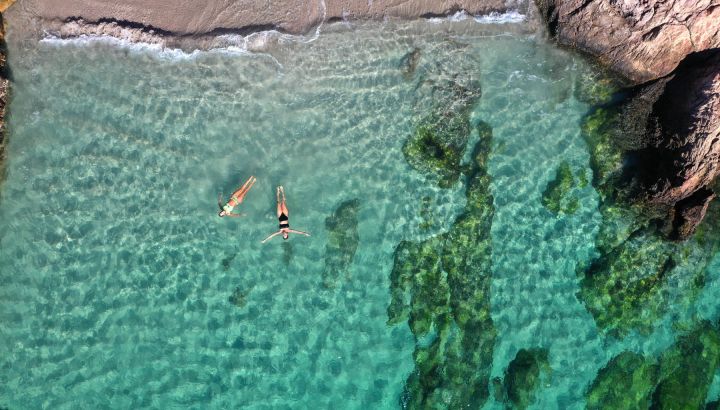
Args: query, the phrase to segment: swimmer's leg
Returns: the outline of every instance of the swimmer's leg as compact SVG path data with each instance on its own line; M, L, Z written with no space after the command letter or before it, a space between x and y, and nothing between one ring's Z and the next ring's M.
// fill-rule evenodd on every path
M276 193L277 211L277 215L279 218L282 213L282 203L280 197L280 188L279 185L276 189Z

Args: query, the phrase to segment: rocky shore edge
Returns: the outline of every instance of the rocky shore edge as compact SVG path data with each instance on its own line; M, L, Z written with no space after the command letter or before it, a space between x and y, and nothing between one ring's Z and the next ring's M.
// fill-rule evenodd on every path
M615 144L624 149L622 186L620 190L630 202L644 204L663 221L661 230L666 237L677 240L687 239L694 233L715 196L712 185L720 172L720 3L714 0L700 0L693 2L646 0L626 0L622 2L611 0L584 1L580 0L535 0L551 37L560 45L578 50L595 58L598 62L625 77L630 88L622 91L631 96L622 109L618 120L621 125L615 136Z
M5 33L4 14L6 10L15 0L2 0L0 3L0 182L4 178L5 138L6 131L5 120L9 95L10 81L10 77L7 65L7 47L5 41Z

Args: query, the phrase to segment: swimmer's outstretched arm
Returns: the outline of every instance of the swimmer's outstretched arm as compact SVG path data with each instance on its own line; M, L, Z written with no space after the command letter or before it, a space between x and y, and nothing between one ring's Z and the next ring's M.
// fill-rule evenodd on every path
M242 214L230 213L226 213L226 216L237 217L243 217L247 215L243 213Z
M222 192L220 192L218 198L218 205L221 211L222 209L223 211L222 198Z
M260 242L263 243L264 243L274 237L280 234L281 232L282 231L278 231L270 235L262 241Z
M289 229L288 232L297 234L301 234L309 237L310 235L309 233L292 229Z

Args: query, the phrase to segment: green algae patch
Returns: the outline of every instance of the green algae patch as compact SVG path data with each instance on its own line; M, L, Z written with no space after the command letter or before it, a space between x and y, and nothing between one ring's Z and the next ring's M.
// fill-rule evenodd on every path
M253 287L243 288L238 285L228 299L229 302L239 308L245 307L247 303L247 298L251 291L252 291Z
M325 264L323 272L323 284L327 287L334 287L340 275L349 276L349 269L351 265L359 243L358 226L358 219L357 215L360 207L360 203L359 199L351 199L340 204L330 217L326 218L325 223L328 234L328 241L326 246L325 259Z
M586 394L587 410L601 410L605 409L612 410L648 409L651 402L651 395L657 382L659 373L659 367L655 360L646 357L633 352L622 352L607 363L605 367L601 369Z
M535 402L535 395L543 380L549 376L551 372L548 357L548 349L534 348L536 349L522 349L518 351L515 357L510 363L505 371L504 382L504 391L507 399L512 408L521 409L525 409Z
M492 137L491 128L482 122L478 127L480 138L473 152L466 190L467 201L465 209L446 233L434 236L422 241L402 241L396 249L391 277L391 300L388 310L388 323L393 324L407 320L417 342L414 354L415 368L408 377L400 402L404 408L444 408L481 407L489 395L489 380L496 334L490 313L491 242L490 231L494 210L486 164Z
M415 73L422 55L421 48L415 47L414 49L406 54L402 57L400 62L399 67L405 80L411 80Z
M615 93L619 90L621 86L615 76L598 67L592 70L586 70L576 77L574 87L573 94L577 100L593 106L606 104L610 103Z
M592 184L599 194L599 209L602 219L596 240L597 256L576 269L581 280L578 295L602 331L616 337L623 337L633 330L648 335L670 307L688 305L696 298L703 285L707 266L720 245L720 230L701 229L690 241L680 243L667 240L662 221L668 216L664 212L632 199L633 181L623 176L623 160L627 146L633 142L620 139L633 139L625 134L622 117L632 118L632 106L595 107L581 123L581 132L590 152L590 163L593 173ZM558 170L556 192L569 185L570 169ZM559 208L555 199L563 195L550 191L551 207ZM707 215L711 220L717 209L711 205ZM677 289L671 289L669 283L674 283Z
M633 329L648 335L671 305L680 307L690 305L697 297L704 284L708 266L714 256L720 249L720 206L712 203L707 213L707 225L686 242L675 242L665 239L651 220L645 220L631 208L602 205L603 225L599 234L597 247L600 255L585 266L577 268L581 279L578 297L585 305L600 329L613 336L622 337ZM679 291L670 291L669 282L680 284Z
M646 230L635 235L620 246L604 254L594 261L584 273L578 297L585 302L586 307L593 316L599 327L618 336L623 336L631 329L636 329L644 333L649 333L655 321L647 318L657 319L666 310L667 296L662 292L670 271L676 265L671 252L671 245Z
M606 186L612 176L621 170L624 151L619 145L617 136L620 111L616 108L599 108L585 117L581 125L582 135L588 146L590 151L590 164L593 171L593 185L597 188L602 196L608 188Z
M421 221L420 225L420 229L424 230L428 230L432 228L435 224L434 205L431 196L424 196L422 199L420 213Z
M424 119L416 128L413 134L402 147L402 151L409 165L416 170L430 179L436 181L439 186L446 188L455 184L458 180L461 173L461 162L471 130L469 120L469 112L440 115L433 114Z
M556 214L564 213L565 214L572 214L576 212L579 207L579 201L577 197L572 195L572 191L576 188L577 184L569 163L567 161L563 161L558 168L554 179L549 181L542 195L542 203L545 208Z
M714 376L720 365L720 334L716 326L704 320L696 323L688 333L678 337L677 341L656 359L631 352L620 353L601 369L586 394L587 410L601 409L703 409Z
M715 373L720 363L720 335L717 328L707 321L701 321L692 332L679 338L675 345L662 354L660 361L661 380L652 396L652 409L699 409L703 407Z

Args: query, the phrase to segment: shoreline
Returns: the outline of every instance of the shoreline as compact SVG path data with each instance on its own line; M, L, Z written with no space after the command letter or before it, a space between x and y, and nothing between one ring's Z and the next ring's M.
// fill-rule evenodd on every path
M517 9L509 10L503 13L493 12L489 14L474 15L462 10L447 15L427 17L385 19L381 21L373 19L343 20L332 19L321 21L308 32L297 34L261 26L254 26L231 29L216 30L207 33L191 34L178 34L135 23L108 19L98 22L87 21L81 18L76 18L61 22L53 20L42 20L37 23L42 28L39 33L26 32L19 35L45 42L90 41L105 41L131 45L136 44L160 51L176 52L190 55L197 51L205 51L224 50L240 52L263 52L277 43L312 42L325 30L336 30L339 24L352 26L371 23L446 24L455 24L460 23L493 26L512 27L511 32L528 33L536 33L544 29L537 14L531 7L524 15Z
M530 0L507 1L503 0L407 0L399 2L375 2L371 0L315 0L311 2L300 2L293 0L280 0L267 5L250 0L240 0L231 4L221 0L212 0L202 3L185 0L169 6L167 0L128 0L120 4L106 0L23 0L23 4L35 10L36 16L46 21L63 22L78 18L93 23L114 21L178 36L192 36L212 34L246 34L250 32L273 30L288 34L307 34L323 22L366 20L429 18L451 15L462 10L471 15L487 15L491 13L502 13L516 9L524 14L530 6Z

